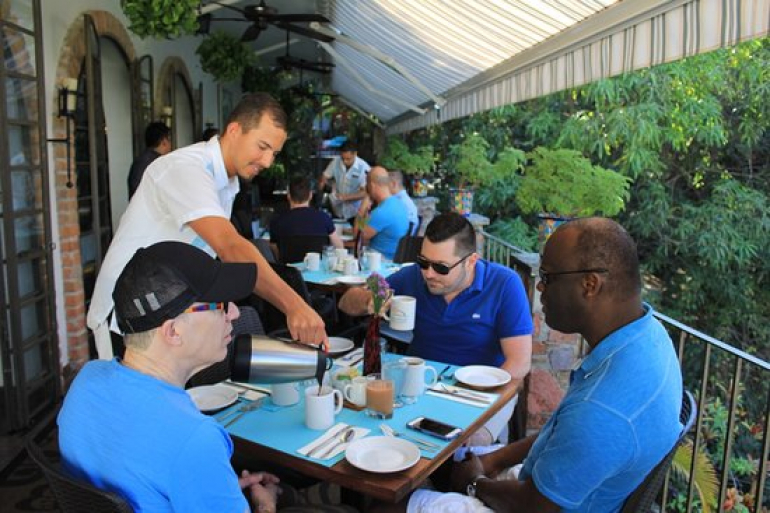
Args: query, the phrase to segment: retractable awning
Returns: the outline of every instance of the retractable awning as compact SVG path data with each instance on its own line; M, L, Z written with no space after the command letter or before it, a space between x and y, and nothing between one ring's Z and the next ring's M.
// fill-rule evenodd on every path
M376 115L386 126L389 133L405 132L511 103L515 103L618 74L676 60L767 35L770 22L770 0L359 0L324 0L319 10L331 20L331 30L341 37L325 46L337 64L330 87L363 111Z

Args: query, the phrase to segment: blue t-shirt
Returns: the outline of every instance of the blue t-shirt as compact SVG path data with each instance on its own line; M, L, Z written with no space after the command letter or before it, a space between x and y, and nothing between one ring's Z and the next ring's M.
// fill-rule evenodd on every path
M652 315L652 308L645 304L646 315L611 334L598 344L571 375L570 387L557 409L540 432L525 461L519 476L520 481L532 478L538 490L565 511L587 513L610 513L620 511L624 501L654 467L671 449L681 433L682 427L679 418L682 401L682 378L679 364L672 342L664 328Z
M270 224L270 241L276 243L283 237L303 235L329 235L335 231L334 223L329 215L324 212L315 209L311 207L298 207L290 210L278 216L274 217Z
M387 278L395 294L416 297L416 312L413 339L409 347L409 354L437 361L460 365L478 364L500 366L505 359L500 343L503 338L532 334L533 327L528 300L520 277L509 268L479 259L476 264L473 283L448 304L442 296L431 294L417 265L408 266Z
M233 447L229 434L212 418L201 414L183 389L125 367L116 360L108 361L98 360L87 363L77 376L65 398L58 420L60 449L65 468L75 476L88 481L100 488L116 492L127 499L136 512L212 512L243 513L248 510L248 503L240 489L237 477L230 463Z
M377 233L369 242L370 247L381 253L387 258L392 260L396 252L398 245L400 239L407 234L409 224L406 211L400 200L394 196L390 196L376 207L372 211L368 223Z

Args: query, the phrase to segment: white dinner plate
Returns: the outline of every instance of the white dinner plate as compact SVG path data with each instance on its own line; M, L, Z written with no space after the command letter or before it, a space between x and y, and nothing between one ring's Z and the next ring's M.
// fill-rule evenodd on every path
M340 337L329 337L329 354L334 356L342 354L354 348L354 344L352 340L346 338Z
M494 388L508 383L511 379L510 374L500 368L480 365L473 365L463 367L454 372L454 376L457 381L469 386L481 389Z
M420 451L415 444L403 439L385 436L374 436L358 439L349 444L345 452L345 457L349 463L358 468L367 471L377 473L390 473L408 469L417 463L420 458Z
M366 278L362 276L349 275L345 275L337 278L337 282L347 285L362 285L366 283Z
M201 386L188 389L187 392L201 412L216 411L232 404L238 400L238 392L231 387L220 384Z

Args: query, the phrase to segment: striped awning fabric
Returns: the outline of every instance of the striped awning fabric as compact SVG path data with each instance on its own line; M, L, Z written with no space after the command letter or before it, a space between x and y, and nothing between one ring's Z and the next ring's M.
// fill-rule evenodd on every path
M508 104L515 103L618 74L676 60L767 35L770 22L770 0L471 0L327 0L322 7L340 33L392 57L391 64L336 41L332 49L348 64L336 67L331 88L364 111L375 115L386 124L388 133L404 132ZM433 109L436 95L447 102ZM425 88L433 93L432 98L425 94Z

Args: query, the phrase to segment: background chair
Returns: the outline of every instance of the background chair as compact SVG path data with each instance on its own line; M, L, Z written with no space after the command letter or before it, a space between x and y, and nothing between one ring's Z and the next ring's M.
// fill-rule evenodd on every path
M415 262L420 253L424 237L420 236L416 236L406 235L400 239L396 252L393 259L393 263L400 263Z
M697 416L697 405L690 391L684 390L680 417L680 421L684 426L680 435L674 446L659 464L647 475L643 481L624 503L621 513L650 513L654 502L661 488L667 473L671 465L675 452L693 426Z
M88 483L69 476L60 466L49 461L35 441L31 437L26 440L25 445L28 455L42 471L48 483L51 488L62 513L132 513L133 509L125 499L114 493L99 489Z
M218 383L230 378L231 370L231 361L233 353L233 343L228 344L228 352L225 359L199 371L187 381L186 388ZM232 339L241 334L249 334L266 335L260 318L256 310L250 306L239 306L240 316L233 322Z
M275 256L271 248L268 240L264 239L253 239L252 242L257 248L266 260L271 263L276 262Z
M309 252L315 252L322 253L324 246L330 245L330 243L328 235L298 235L282 237L278 240L279 258L281 263L292 263L303 262L305 255Z
M278 276L282 279L302 298L321 316L328 328L336 324L337 317L336 312L336 303L333 297L329 297L319 293L311 294L298 269L284 264L272 263L271 266ZM267 301L262 301L262 309L264 326L268 334L273 334L278 330L287 330L286 315Z

